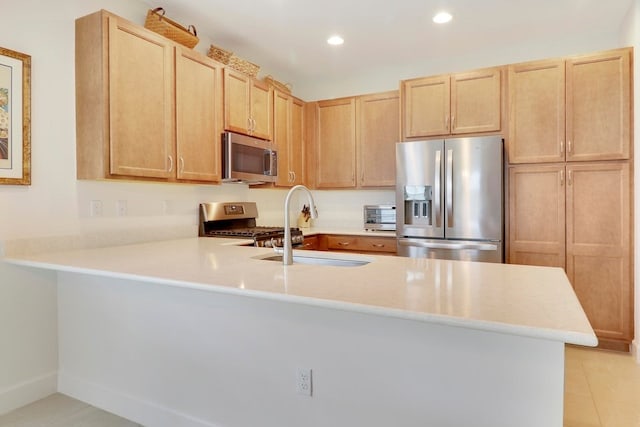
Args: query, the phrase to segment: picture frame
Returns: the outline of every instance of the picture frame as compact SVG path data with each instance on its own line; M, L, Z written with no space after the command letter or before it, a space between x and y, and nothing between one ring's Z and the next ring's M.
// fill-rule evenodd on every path
M31 185L31 56L23 53L0 47L0 184L17 185Z

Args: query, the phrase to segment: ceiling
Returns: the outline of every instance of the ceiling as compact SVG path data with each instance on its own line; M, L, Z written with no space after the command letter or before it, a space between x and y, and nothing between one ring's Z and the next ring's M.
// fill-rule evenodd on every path
M281 81L295 83L362 75L393 64L409 65L429 59L442 61L452 57L470 55L490 49L509 49L530 44L533 39L538 43L560 43L568 37L574 40L619 34L633 0L369 0L163 0L162 4L170 18L179 17L181 23L195 25L200 35L258 65ZM446 10L454 16L452 22L442 25L433 24L431 18L439 10ZM346 42L340 47L329 46L325 40L335 32L342 35ZM205 51L209 44L197 48Z

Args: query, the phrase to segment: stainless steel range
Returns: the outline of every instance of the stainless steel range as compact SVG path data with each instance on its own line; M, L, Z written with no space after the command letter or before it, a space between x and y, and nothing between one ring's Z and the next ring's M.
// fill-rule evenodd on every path
M223 237L252 239L256 247L283 247L284 227L256 226L256 219L258 215L256 202L212 202L199 204L199 237ZM292 245L301 245L304 239L302 231L297 228L291 228Z

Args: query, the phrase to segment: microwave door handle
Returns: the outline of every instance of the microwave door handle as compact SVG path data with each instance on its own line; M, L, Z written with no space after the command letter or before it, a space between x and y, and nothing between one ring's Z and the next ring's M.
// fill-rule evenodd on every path
M435 156L435 170L434 191L433 200L434 198L432 217L435 217L435 226L440 228L441 224L441 151L437 149Z
M277 176L277 154L274 150L266 149L265 152L265 174L269 176Z

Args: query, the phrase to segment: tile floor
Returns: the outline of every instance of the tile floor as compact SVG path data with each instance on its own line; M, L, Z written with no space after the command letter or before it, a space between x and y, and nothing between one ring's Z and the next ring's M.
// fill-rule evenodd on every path
M640 365L636 363L631 355L609 351L567 346L565 360L565 404L564 427L640 427Z
M640 365L635 362L631 355L607 351L568 346L566 350L565 365L565 406L564 427L640 427ZM4 415L0 416L0 427L142 427L137 424L61 394L54 394L46 398Z
M137 424L62 394L57 393L1 416L0 415L0 427L143 427Z

